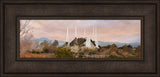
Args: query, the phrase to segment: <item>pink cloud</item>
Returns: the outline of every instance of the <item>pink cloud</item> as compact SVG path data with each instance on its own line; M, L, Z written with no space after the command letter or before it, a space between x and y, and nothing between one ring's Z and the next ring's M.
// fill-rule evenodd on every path
M66 33L66 27L69 26L69 36L70 41L74 39L74 31L76 25L78 29L78 37L83 37L84 29L86 32L86 36L91 38L92 36L92 29L94 24L97 28L98 35L98 39L99 41L112 42L135 42L140 40L140 33L141 35L140 26L140 20L31 20L30 24L29 24L32 29L33 32L32 33L34 37L34 38L38 39L39 38L43 38L41 37L52 39L61 40L65 41ZM21 24L24 24L25 20L21 20Z

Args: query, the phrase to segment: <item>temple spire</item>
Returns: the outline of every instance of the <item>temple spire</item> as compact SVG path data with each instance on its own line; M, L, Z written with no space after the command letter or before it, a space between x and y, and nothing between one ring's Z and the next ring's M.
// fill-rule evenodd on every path
M77 26L75 26L75 38L77 38Z
M97 48L98 48L98 44L97 33L97 27L95 25L95 43Z
M93 24L93 28L92 37L93 42L95 39L95 29Z
M86 33L84 28L84 39L86 37Z
M69 46L69 36L68 25L67 27L66 38L67 45Z

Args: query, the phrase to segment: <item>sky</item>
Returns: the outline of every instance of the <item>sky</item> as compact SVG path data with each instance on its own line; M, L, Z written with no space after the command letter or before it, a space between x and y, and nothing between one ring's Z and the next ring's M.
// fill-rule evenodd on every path
M35 39L44 38L52 39L56 40L60 40L65 41L66 39L66 29L68 25L69 33L69 40L71 41L75 38L74 35L75 30L75 26L77 26L77 32L78 37L84 37L84 30L86 34L85 36L89 38L92 38L93 27L94 25L97 29L97 37L98 41L109 42L114 42L129 43L140 42L141 38L141 21L139 20L30 20L28 27L31 27L32 32L33 36ZM20 27L22 27L26 21L27 20L20 20Z

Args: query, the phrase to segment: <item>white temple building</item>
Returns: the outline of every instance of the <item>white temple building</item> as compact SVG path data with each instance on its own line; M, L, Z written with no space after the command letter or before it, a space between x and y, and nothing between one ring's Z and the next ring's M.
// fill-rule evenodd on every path
M93 26L93 30L92 35L93 33L92 38L91 40L91 38L86 36L85 28L84 30L84 34L83 39L85 39L84 45L86 46L84 47L93 48L99 48L97 37L97 30L96 26ZM67 27L66 38L66 42L68 42L67 46L70 46L69 41L69 34L68 25ZM77 26L75 26L75 30L74 35L75 35L75 39L78 39L77 30Z

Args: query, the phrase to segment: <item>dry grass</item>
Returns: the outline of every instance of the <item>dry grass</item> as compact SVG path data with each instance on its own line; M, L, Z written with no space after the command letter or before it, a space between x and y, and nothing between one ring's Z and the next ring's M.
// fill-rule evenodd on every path
M22 54L21 53L20 58L50 58L50 56L39 54L34 54L26 52Z

